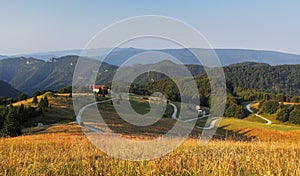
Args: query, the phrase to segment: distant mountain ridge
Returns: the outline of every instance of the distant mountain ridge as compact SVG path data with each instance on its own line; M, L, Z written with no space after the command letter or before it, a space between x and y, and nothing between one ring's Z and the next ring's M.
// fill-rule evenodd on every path
M285 53L281 52L260 50L238 49L214 49L219 58L222 65L224 66L233 64L237 63L250 62L266 63L270 65L281 65L296 64L300 64L300 55ZM129 58L137 54L148 51L156 51L165 53L173 56L178 59L184 64L199 64L197 60L193 54L187 49L152 49L154 50L131 48L115 48L106 58L105 62L114 65L119 66L125 61ZM82 51L81 49L71 50L58 51L35 53L31 54L19 55L14 57L32 57L46 61L52 58L62 57L69 55L80 55ZM97 49L86 49L84 57L98 58L102 57L103 59L105 53L111 50L110 48L101 48ZM190 50L197 52L210 52L212 49L200 49L190 48ZM147 60L146 59L143 64L150 64L154 62ZM3 59L8 57L2 57Z
M0 59L3 59L8 57L9 56L0 55Z

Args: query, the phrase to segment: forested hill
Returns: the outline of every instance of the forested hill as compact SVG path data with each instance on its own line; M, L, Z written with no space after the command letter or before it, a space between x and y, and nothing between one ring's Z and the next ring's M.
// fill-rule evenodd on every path
M78 56L66 56L64 57L52 59L48 61L44 61L32 58L25 58L23 57L0 60L0 79L10 84L17 89L28 94L31 94L37 90L56 89L72 84L72 80L74 69L78 59ZM273 66L261 63L246 62L244 63L236 64L223 67L227 80L227 84L230 89L237 87L241 87L245 89L255 89L260 92L278 93L296 95L300 95L300 65L285 65ZM118 68L119 67L104 63L103 62L102 67L98 73L98 79L95 84L105 84L110 82ZM145 84L150 81L166 79L166 76L160 75L156 73L146 74L147 77L139 77L137 81L139 83ZM204 67L199 65L186 65L186 66L194 76L201 76L205 75ZM163 67L166 72L172 73L179 70L174 70L172 66L173 63L163 61L157 64L151 64L151 68ZM134 71L138 67L143 67L143 65L134 65L127 68L130 71ZM98 61L94 61L96 66ZM212 67L210 71L214 71Z
M11 86L11 85L5 82L0 80L0 97L18 98L18 96L22 93Z
M279 93L286 94L296 95L300 95L300 65L289 65L271 66L267 64L255 63L244 63L240 64L236 64L224 67L224 71L226 76L227 82L234 87L242 87L246 89L254 89L261 92Z
M295 95L300 96L300 65L284 65L272 66L264 63L244 62L246 63L235 64L228 66L223 67L227 83L227 88L233 92L237 88L241 88L245 90L255 90L258 92L263 92L275 94L282 94ZM206 74L204 68L200 66L192 65L186 65L188 69L192 72L195 77L197 75L205 78ZM206 69L214 73L214 69Z

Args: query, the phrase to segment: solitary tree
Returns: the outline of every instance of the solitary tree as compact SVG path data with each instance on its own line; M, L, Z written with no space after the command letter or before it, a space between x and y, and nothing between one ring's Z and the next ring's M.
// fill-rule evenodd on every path
M34 96L32 103L33 103L37 104L38 102L37 96Z
M25 94L23 93L19 95L18 100L20 101L25 100L29 97Z

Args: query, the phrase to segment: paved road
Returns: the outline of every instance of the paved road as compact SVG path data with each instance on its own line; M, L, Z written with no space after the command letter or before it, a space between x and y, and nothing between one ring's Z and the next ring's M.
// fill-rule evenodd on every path
M253 103L251 103L246 106L247 110L251 113L254 113L255 117L256 116L266 121L266 124L272 124L272 122L268 119L260 115L255 113L251 110L251 104Z
M109 100L105 100L91 103L86 105L80 109L78 115L76 116L76 120L77 124L79 124L90 130L95 132L100 133L102 134L103 132L102 130L92 127L81 122L81 117L86 108L87 108L94 105L101 103L107 102L113 100L111 99L107 99ZM216 122L220 120L220 118L218 118L213 120L212 120L209 126L208 127L204 127L196 126L196 128L203 129L210 129L214 128ZM174 111L172 115L172 119L173 119L180 120L176 117L178 109L177 108L174 104L169 102L169 104L173 107ZM183 120L183 122L188 122L202 118L207 117L210 115L206 115L206 116L194 118L193 119Z
M196 128L203 129L210 129L214 128L216 122L217 122L222 119L218 118L215 118L217 119L212 120L209 126L208 127L204 127L196 126Z
M76 117L76 123L82 126L83 126L88 129L95 132L100 133L102 134L103 132L102 130L92 127L81 122L81 117L86 108L87 108L94 105L101 103L107 102L113 100L111 99L107 99L109 100L105 100L91 103L86 105L80 109L77 116Z
M176 117L178 109L177 108L174 104L169 102L169 104L173 107L174 111L171 117L173 118L171 119L177 119L177 115Z

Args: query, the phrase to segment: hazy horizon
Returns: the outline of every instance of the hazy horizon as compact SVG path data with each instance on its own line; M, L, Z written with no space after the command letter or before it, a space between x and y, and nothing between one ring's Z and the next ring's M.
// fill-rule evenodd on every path
M208 1L197 1L181 2L165 1L157 3L151 2L131 1L131 3L114 1L59 1L48 1L39 2L30 0L25 2L19 1L2 2L0 8L0 23L4 24L1 28L0 39L1 37L0 50L0 55L11 55L31 53L74 49L79 48L83 48L90 39L98 32L108 26L121 20L135 16L150 15L159 15L172 17L188 24L199 30L208 41L212 48L219 48L265 50L275 51L296 54L300 54L299 43L300 45L300 36L298 33L300 26L297 22L300 12L298 9L300 2L295 0L287 2L282 0L278 1L235 1L231 0L224 2ZM131 46L137 48L165 47L165 44L157 42L139 42Z
M240 50L259 51L266 51L282 53L287 54L296 55L300 55L300 53L293 53L284 51L270 50L262 49L244 48L228 48L224 47L220 48L183 48L169 47L171 48L151 48L133 47L117 47L120 49L126 49L133 48L131 49L149 50L167 50L192 49L203 49L222 50ZM36 55L44 55L53 53L58 52L68 52L84 50L82 47L82 49L78 48L73 48L75 49L50 50L40 51L25 53L6 54L0 53L0 56L9 57L19 56ZM90 48L91 50L106 49L112 49L114 48L110 48L106 47L108 48Z

